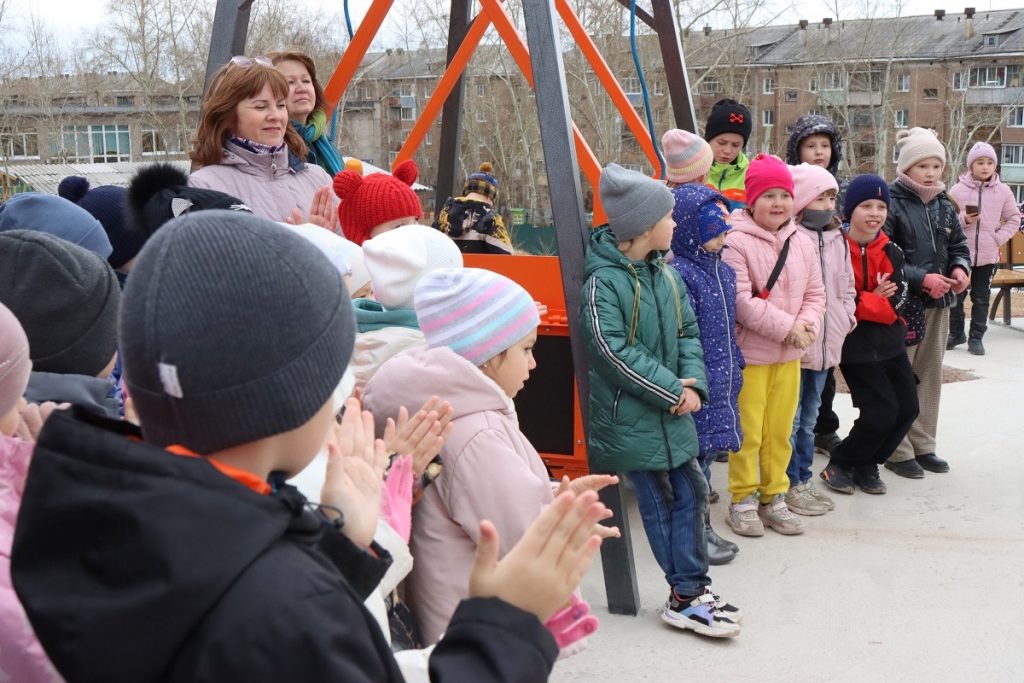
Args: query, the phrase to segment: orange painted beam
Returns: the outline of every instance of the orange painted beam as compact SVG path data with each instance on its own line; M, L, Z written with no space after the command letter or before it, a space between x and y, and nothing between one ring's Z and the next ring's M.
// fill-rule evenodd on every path
M394 0L373 0L363 20L360 24L330 79L324 87L324 95L327 102L327 113L328 119L354 77L357 70L386 16L393 4Z

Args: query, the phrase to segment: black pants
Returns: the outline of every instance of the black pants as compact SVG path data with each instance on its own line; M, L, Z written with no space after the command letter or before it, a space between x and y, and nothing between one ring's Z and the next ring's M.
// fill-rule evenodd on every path
M991 290L991 282L996 268L995 264L975 266L972 270L969 289L958 295L955 303L950 309L949 337L958 339L964 335L965 329L964 303L969 292L971 298L972 306L969 339L981 340L987 328L988 313Z
M850 389L853 404L860 412L848 435L832 453L832 461L843 467L854 468L864 465L881 465L888 459L908 432L919 412L915 375L906 354L902 353L888 360L866 363L844 363L839 366Z
M821 398L821 402L814 431L815 435L821 435L832 434L838 431L839 425L839 420L838 416L833 409L833 403L836 391L836 384L834 374L834 368L829 368L822 393Z

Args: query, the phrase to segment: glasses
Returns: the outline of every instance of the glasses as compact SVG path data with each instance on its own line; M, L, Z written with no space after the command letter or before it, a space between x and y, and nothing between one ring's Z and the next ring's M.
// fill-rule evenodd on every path
M255 63L267 67L273 68L273 64L269 57L261 56L249 57L242 55L240 56L233 56L230 61L231 63L240 68L245 69L249 68Z

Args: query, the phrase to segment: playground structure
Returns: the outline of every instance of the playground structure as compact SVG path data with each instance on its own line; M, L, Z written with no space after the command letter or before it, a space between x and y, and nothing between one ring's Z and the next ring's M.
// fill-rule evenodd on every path
M532 385L540 410L523 410L523 427L554 472L575 475L586 471L585 451L589 388L586 358L581 342L578 315L585 249L591 227L585 219L580 171L595 189L593 224L600 225L606 220L596 192L602 165L572 120L568 102L558 20L567 28L656 172L662 172L663 162L650 128L643 121L567 0L522 0L526 37L522 35L501 0L481 0L479 13L472 17L473 0L451 0L445 73L417 119L394 164L412 157L439 113L442 117L434 204L437 210L455 190L463 108L463 71L488 29L492 25L534 91L547 177L558 179L548 184L559 257L466 257L467 265L490 268L513 278L551 309L539 328L539 369L523 396L526 405ZM632 37L637 18L657 33L676 127L695 132L694 111L675 17L670 0L650 0L651 14L636 5L636 0L617 0L631 11ZM620 614L637 614L639 602L629 528L618 487L610 487L601 492L602 501L616 513L609 523L620 527L622 539L605 541L601 549L609 611ZM336 108L395 0L374 0L323 90L330 109ZM234 55L244 54L252 0L217 0L207 67L207 78ZM552 407L560 396L568 405ZM570 395L574 385L577 401Z

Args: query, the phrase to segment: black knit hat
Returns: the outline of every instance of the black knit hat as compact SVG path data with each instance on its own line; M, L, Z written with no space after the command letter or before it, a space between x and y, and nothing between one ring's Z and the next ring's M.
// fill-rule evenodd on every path
M325 405L338 385L352 354L355 331L353 308L340 273L311 242L268 220L232 210L209 210L183 216L166 224L151 238L138 257L125 289L120 329L124 373L148 442L163 446L178 443L202 455L300 428Z
M142 169L132 178L127 191L128 216L133 228L148 239L164 224L174 218L190 212L213 209L226 209L252 213L251 209L239 199L220 191L189 187L187 174L170 163L156 163Z
M121 291L113 270L104 258L82 247L41 232L25 230L14 230L0 233L0 301L12 311L21 323L29 339L33 369L40 372L97 376L110 362L117 348L116 327Z
M714 104L708 118L705 128L704 138L709 141L723 133L735 133L742 137L745 147L752 130L752 119L749 109L745 106L732 99L722 99Z
M126 189L111 185L90 188L89 180L81 176L66 176L58 186L58 195L75 203L87 211L101 223L109 239L113 250L107 260L115 268L119 268L136 256L145 241L145 236L125 220L125 201Z

